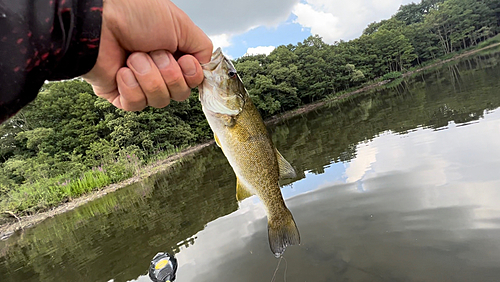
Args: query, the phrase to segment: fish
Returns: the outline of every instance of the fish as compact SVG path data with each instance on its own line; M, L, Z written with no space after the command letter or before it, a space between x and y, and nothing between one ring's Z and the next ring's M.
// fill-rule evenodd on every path
M296 177L296 172L290 164L278 151L273 144L271 137L258 110L254 105L233 64L219 48L213 52L210 63L202 64L204 79L199 88L199 96L204 114L214 134L214 139L224 154L232 168L237 178L236 197L239 201L256 194L265 206L268 222L268 238L271 251L277 257L282 256L287 246L300 244L300 234L292 214L286 205L281 193L279 183L280 179Z

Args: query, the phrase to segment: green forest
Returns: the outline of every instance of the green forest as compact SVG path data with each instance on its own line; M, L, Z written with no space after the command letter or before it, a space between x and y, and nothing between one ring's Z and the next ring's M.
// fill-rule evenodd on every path
M211 139L212 135L201 109L197 89L185 102L175 102L163 109L148 108L140 112L127 112L117 109L106 101L95 96L90 85L79 79L48 83L40 90L38 98L12 118L0 126L0 211L10 211L20 214L29 214L53 206L90 191L131 177L146 165L164 158L186 147ZM253 100L264 118L294 109L312 102L335 97L346 91L368 84L378 79L396 77L407 71L453 55L464 50L481 47L500 41L500 2L496 0L425 0L420 3L404 5L390 19L370 24L358 39L326 45L319 36L312 36L294 45L279 46L269 55L244 56L235 60L234 64Z

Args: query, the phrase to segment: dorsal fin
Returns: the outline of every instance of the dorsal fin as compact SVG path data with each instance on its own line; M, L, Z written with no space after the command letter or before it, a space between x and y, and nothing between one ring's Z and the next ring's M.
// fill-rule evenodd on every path
M281 179L290 178L294 178L296 177L296 173L294 169L290 164L280 153L276 148L275 151L278 163L279 169L279 175Z

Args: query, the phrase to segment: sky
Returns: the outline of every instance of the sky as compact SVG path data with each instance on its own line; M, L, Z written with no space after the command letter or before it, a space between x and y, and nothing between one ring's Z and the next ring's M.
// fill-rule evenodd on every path
M276 47L280 45L295 44L302 41L311 35L320 35L325 42L330 44L340 40L347 41L359 37L366 26L370 23L389 18L398 11L399 6L415 2L421 2L417 0L254 0L250 1L237 0L233 1L219 0L172 0L176 5L187 13L194 22L211 38L215 48L220 47L228 57L237 58L246 54L268 54Z

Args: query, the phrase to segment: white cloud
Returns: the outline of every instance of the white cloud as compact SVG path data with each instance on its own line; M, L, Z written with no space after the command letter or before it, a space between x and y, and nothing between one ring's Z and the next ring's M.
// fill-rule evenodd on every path
M352 183L361 180L365 175L371 168L371 165L377 161L376 157L378 153L378 147L374 146L372 142L367 144L361 144L357 146L357 155L348 165L346 169L345 174L347 176L346 183Z
M231 46L232 44L230 35L226 34L219 34L221 35L217 35L209 36L213 44L214 50L218 48L219 47L221 48L225 56L229 58L230 59L235 59L225 51L225 48Z
M214 48L215 49L219 47L223 48L231 46L230 36L227 34L221 34L219 35L215 35L209 36L213 44Z
M304 27L310 28L312 34L318 34L323 37L324 41L331 43L340 38L343 34L342 30L337 30L336 27L339 22L339 18L335 17L333 14L315 10L311 5L299 3L294 8L293 12L298 18L294 21L300 24Z
M274 27L287 20L290 15L293 8L300 0L283 1L275 0L232 1L228 2L224 0L213 0L209 1L201 0L173 0L173 2L187 14L205 33L209 35L214 44L214 48L221 47L224 52L224 47L228 47L232 45L231 38L232 36L244 33L259 26Z
M255 55L262 54L269 55L275 48L275 46L257 46L259 47L254 47L248 48L246 54L244 55Z
M294 21L306 28L310 28L312 34L319 34L329 44L341 39L349 40L360 36L363 30L369 23L388 18L396 12L400 5L409 3L415 0L292 0L288 1L276 0L235 1L215 0L210 1L200 0L172 0L176 5L188 14L191 19L206 33L210 36L216 46L224 48L232 45L231 39L234 35L238 35L260 26L275 27L284 22L293 14L297 17Z
M413 2L415 0L351 0L347 1L341 0L306 0L305 3L299 3L294 7L293 12L297 17L295 21L303 26L311 29L311 33L320 35L328 43L333 43L341 39L346 40L350 40L359 37L368 24L377 21L390 18L395 13L401 5Z
M270 27L275 26L287 20L290 15L293 8L300 0L292 0L286 1L270 0L237 1L215 0L208 1L204 0L172 0L180 8L206 33L210 35L225 34L240 34L259 26L265 26Z

